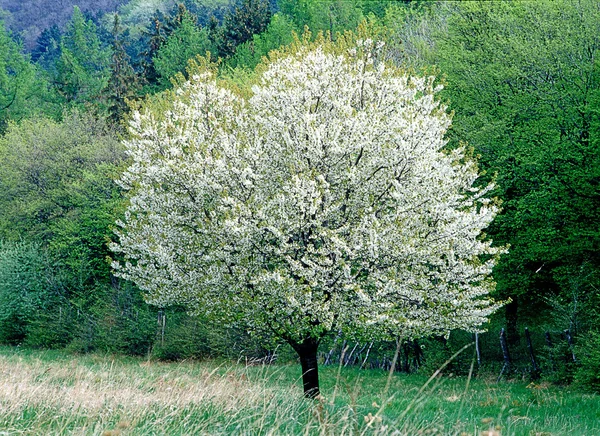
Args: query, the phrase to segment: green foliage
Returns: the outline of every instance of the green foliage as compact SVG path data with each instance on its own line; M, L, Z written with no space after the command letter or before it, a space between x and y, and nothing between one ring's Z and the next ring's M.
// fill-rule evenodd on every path
M157 84L159 76L154 64L154 59L158 51L166 40L164 25L159 16L153 17L149 26L143 33L142 38L144 48L140 50L139 56L140 58L138 62L142 71L142 76L145 83L152 87Z
M166 14L174 5L176 1L170 0L131 0L119 7L119 14L123 17L123 22L131 32L133 38L139 37L147 30L147 26L154 21L153 19L157 13Z
M481 156L481 165L490 178L496 176L497 194L503 201L504 210L489 230L495 242L511 245L510 253L502 258L495 270L499 293L521 303L534 302L528 305L534 311L540 307L540 297L554 293L571 294L574 285L589 293L598 282L598 273L581 274L582 268L598 271L600 192L598 188L600 165L600 142L597 138L600 125L600 71L598 60L600 45L600 13L594 0L531 2L457 2L440 4L435 11L446 24L437 26L431 58L447 76L446 96L456 112L452 138L466 139Z
M71 303L73 316L71 331L72 339L68 345L68 349L73 352L82 352L99 351L132 355L147 355L151 349L155 338L156 330L156 311L144 303L138 290L128 283L119 281L113 278L112 283L100 283L85 292L72 296Z
M124 31L120 23L119 15L115 13L114 17L112 33L112 57L110 66L111 74L106 90L107 98L109 104L108 108L110 120L116 125L121 121L124 115L128 110L127 101L133 99L141 87L138 77L130 63L130 59L125 49L124 40Z
M0 134L5 130L8 120L18 120L39 113L51 114L56 110L51 102L51 93L48 88L49 84L27 57L23 54L21 45L13 40L10 33L4 28L4 24L0 19Z
M0 21L0 113L4 122L9 116L9 111L14 111L13 105L17 106L26 95L35 75L33 67L21 52L21 48L17 43L12 40L11 36L6 30L2 21Z
M235 67L240 67L252 69L261 62L262 58L268 55L271 51L292 43L294 39L293 33L295 29L293 25L287 16L282 14L275 14L272 18L265 31L259 34L255 34L251 40L237 47L235 54L228 60L228 65Z
M574 376L576 384L584 390L600 394L600 331L593 330L588 333L578 338L578 344L575 349L576 355L579 360L579 367L577 368Z
M111 129L102 121L89 114L74 112L65 114L63 122L58 122L41 117L10 125L4 137L0 138L0 206L3 211L0 221L0 237L8 239L22 237L42 241L58 259L70 269L73 281L81 286L101 278L106 280L110 274L105 258L108 252L105 246L106 239L114 222L115 210L120 204L119 193L112 180L116 177L117 167L123 157L120 145Z
M430 69L436 62L435 57L432 53L437 41L435 35L443 35L446 28L447 13L435 7L432 2L411 2L410 4L395 2L386 8L384 15L378 20L389 32L385 39L389 52L389 56L395 63L411 67L417 70L424 69Z
M418 368L418 372L426 376L430 376L444 366L443 374L467 375L474 356L474 347L469 348L453 359L450 358L461 349L466 344L471 343L471 337L465 338L465 332L454 331L448 338L438 337L426 338L420 342L423 353L422 365Z
M315 0L279 0L278 4L280 11L291 19L301 32L305 25L315 34L320 31L327 32L333 37L338 33L342 33L346 30L355 29L364 18L361 1L356 2L352 2L341 0L325 1Z
M77 310L66 298L67 291L65 288L63 298L58 299L45 307L36 314L29 323L26 336L23 340L24 346L49 349L56 348L64 348L73 341L75 332L77 331L79 318L77 315Z
M3 211L0 221L0 236L7 239L27 238L46 248L53 261L39 262L39 269L50 262L53 266L52 280L40 273L35 276L42 283L57 283L60 298L43 297L43 305L35 306L34 317L29 317L27 310L13 309L28 320L15 336L29 345L51 347L69 345L72 350L86 351L99 349L136 354L147 353L152 343L154 331L154 318L149 307L143 303L137 290L112 278L106 258L108 253L106 246L121 201L118 189L113 182L123 156L115 134L104 122L87 113L74 112L64 114L62 123L41 117L10 124L5 136L0 139L0 206ZM32 263L23 261L23 268Z
M182 18L179 25L168 37L164 43L158 50L155 57L153 59L154 67L159 76L159 82L162 88L166 88L171 85L170 79L178 73L184 72L187 65L188 60L199 54L204 55L208 51L214 51L213 46L209 38L207 30L199 28L191 14L187 13Z
M23 242L4 242L0 241L0 343L20 343L28 334L31 323L39 314L61 298L63 292L61 283L57 281L50 260L39 244L35 244Z
M183 0L183 3L188 10L198 18L198 22L203 26L208 25L212 18L220 23L223 19L236 3L236 0Z
M159 86L160 74L157 70L155 63L159 50L162 48L171 34L181 27L183 21L191 20L195 24L197 19L188 12L186 8L183 4L179 4L175 12L171 14L163 12L163 10L157 8L141 32L141 36L140 40L143 48L139 48L139 58L138 62L141 68L146 87L145 92L153 94L167 86ZM172 42L172 50L167 54L176 60L180 56L176 52L177 49L187 49ZM170 76L164 78L165 83L168 87L168 80ZM189 27L185 33L189 34L192 33ZM163 67L167 68L169 67L166 63Z
M83 14L78 7L74 7L72 18L68 24L61 43L61 55L57 64L57 75L56 80L59 85L59 90L67 103L78 104L89 102L98 97L108 83L110 72L109 68L111 53L109 48L103 47L98 36L96 25L90 20L86 20Z
M42 31L36 42L36 47L31 51L32 60L43 67L48 70L52 69L52 66L56 64L60 56L60 44L62 37L60 29L55 25L54 25Z
M355 3L361 4L362 11L365 16L370 15L380 18L384 17L389 9L400 6L404 6L408 4L412 4L414 5L420 3L420 0L363 0Z
M224 18L223 25L212 34L212 39L217 45L218 55L222 57L228 57L234 54L238 46L252 39L253 35L261 33L266 29L271 17L271 13L269 4L267 0L242 0L239 6L237 7Z
M222 355L225 349L218 346L219 341L223 339L222 331L216 329L197 317L190 316L181 308L173 307L166 309L160 310L155 318L156 336L152 350L152 356L161 360L172 361L193 358L204 358L214 355Z
M554 332L551 336L551 345L545 345L541 360L544 369L542 374L544 378L554 384L563 386L571 384L574 380L579 364L578 360L574 360L577 356L577 351L568 343L565 332Z

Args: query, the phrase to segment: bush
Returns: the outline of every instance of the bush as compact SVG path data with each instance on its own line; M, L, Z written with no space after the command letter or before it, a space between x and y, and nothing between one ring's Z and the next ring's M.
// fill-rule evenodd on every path
M206 324L196 317L192 317L180 308L169 308L158 313L155 319L156 333L156 337L152 351L152 355L161 360L171 361L192 358L203 358L215 354L212 349L210 337L211 333ZM162 322L164 318L164 331Z
M138 289L127 282L116 281L112 284L100 285L90 294L95 296L95 300L89 310L94 331L91 348L107 352L122 353L130 355L147 355L152 347L156 330L156 311L144 302Z
M586 334L579 337L575 352L580 364L576 370L574 378L576 385L587 391L600 393L600 331L591 331Z
M222 357L233 359L244 359L251 361L264 359L272 355L272 351L277 348L277 344L270 344L265 349L264 344L268 343L263 337L251 336L241 327L231 327L209 322L200 317L188 314L182 307L172 307L161 311L164 317L164 334L160 322L156 329L156 337L152 352L153 357L163 360L178 360L191 358ZM155 327L162 318L157 316L154 322Z
M0 343L19 344L28 336L32 325L47 308L55 304L62 299L62 286L53 269L52 262L39 244L26 242L0 242Z
M39 312L36 317L32 319L27 332L27 337L24 338L24 345L32 347L55 348L63 348L72 341L74 328L75 318L74 309L67 301L63 301L62 304L57 304L44 310Z
M71 339L67 345L68 349L73 352L83 353L95 351L133 355L147 355L151 349L153 344L156 330L156 312L142 300L139 290L125 282L115 281L111 283L98 282L94 288L86 288L78 293L73 293L70 303L71 307Z

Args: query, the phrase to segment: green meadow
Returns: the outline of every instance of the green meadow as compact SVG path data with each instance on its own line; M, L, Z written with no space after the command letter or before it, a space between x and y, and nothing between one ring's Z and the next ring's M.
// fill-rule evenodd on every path
M425 435L545 435L600 435L600 396L584 394L572 389L514 380L497 382L494 376L461 377L394 374L385 395L389 373L378 370L363 370L332 366L322 367L320 373L323 396L316 400L303 399L299 364L251 365L214 360L167 363L144 359L91 354L75 356L59 351L42 351L3 347L0 351L0 435L41 435L62 434L115 436L119 435L278 434L336 435L340 434Z

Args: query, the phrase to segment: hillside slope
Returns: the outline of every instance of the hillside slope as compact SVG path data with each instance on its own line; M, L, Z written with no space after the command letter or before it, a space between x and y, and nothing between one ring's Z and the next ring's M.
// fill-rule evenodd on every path
M5 10L4 19L7 25L12 31L21 35L26 49L31 49L35 46L35 42L40 33L45 29L55 24L61 26L65 24L71 16L74 4L79 6L82 11L99 12L103 12L116 10L119 5L126 3L127 0L0 0L0 9Z

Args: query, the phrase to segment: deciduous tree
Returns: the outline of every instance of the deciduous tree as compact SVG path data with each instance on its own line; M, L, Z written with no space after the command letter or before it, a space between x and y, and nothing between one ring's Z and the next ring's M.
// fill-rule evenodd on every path
M305 396L318 396L317 351L320 340L332 330L369 338L409 338L447 332L452 328L477 329L499 305L487 296L494 285L490 273L499 252L481 233L498 211L493 201L485 197L491 186L474 187L479 171L465 148L447 149L444 136L451 118L434 95L440 90L433 77L413 77L376 59L377 45L369 40L361 40L350 52L326 41L273 57L271 62L261 66L263 75L248 100L218 85L211 72L196 75L174 92L175 102L159 117L149 111L134 114L127 150L132 162L118 182L129 194L129 205L112 249L125 259L113 264L117 274L138 284L146 293L148 302L162 307L176 303L212 318L234 322L242 319L250 329L268 331L290 343L301 359Z
M321 31L328 32L334 39L337 33L342 33L346 30L351 29L355 29L364 17L362 1L354 1L350 2L342 0L334 0L325 2L317 0L278 0L278 5L282 14L284 14L292 20L301 32L305 25L315 34Z
M426 25L427 29L437 28L431 42L433 50L431 58L447 76L448 85L444 92L456 114L452 141L467 140L481 156L481 166L489 175L497 173L498 189L495 193L503 200L503 210L489 230L495 240L511 245L510 254L502 258L495 270L499 293L504 298L511 297L514 303L507 306L507 315L509 339L517 336L517 309L530 316L537 316L546 299L552 296L571 301L576 294L580 300L587 300L600 289L600 214L600 142L597 135L600 130L600 11L595 0L536 1L534 2L456 2L437 5L433 10L446 24Z
M58 259L70 269L71 275L78 283L80 290L84 285L108 278L109 270L105 260L107 254L106 239L120 201L118 189L111 180L116 174L123 155L115 134L103 120L95 119L92 114L64 113L61 123L42 117L36 117L23 121L19 124L11 123L4 136L0 140L0 239L39 240Z

